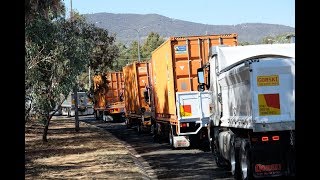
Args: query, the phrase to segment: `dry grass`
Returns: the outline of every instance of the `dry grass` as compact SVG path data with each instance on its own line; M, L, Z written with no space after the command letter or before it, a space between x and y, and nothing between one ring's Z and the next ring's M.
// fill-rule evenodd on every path
M80 132L76 133L74 129L74 119L54 119L50 124L47 143L42 143L42 136L43 126L37 123L27 124L25 131L25 179L148 179L141 169L139 169L135 162L134 158L121 142L109 133L81 122L80 125Z

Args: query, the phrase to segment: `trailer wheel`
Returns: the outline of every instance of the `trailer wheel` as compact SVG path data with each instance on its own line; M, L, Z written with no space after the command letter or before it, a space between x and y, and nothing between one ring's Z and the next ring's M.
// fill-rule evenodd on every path
M125 119L125 124L127 129L131 128L131 125L130 120L127 116Z
M230 142L230 169L234 178L237 179L241 179L240 176L241 172L240 174L239 156L239 148L235 147L234 137L233 137Z
M174 131L172 127L173 126L170 126L169 137L169 142L170 146L172 149L176 149L175 146L173 138L174 136L174 132L172 131Z
M71 117L71 111L69 107L67 110L67 117Z
M250 154L249 149L250 147L248 142L244 139L242 139L240 147L239 155L240 157L240 164L241 176L243 180L253 179L252 178L252 170L250 162Z
M213 132L210 125L207 127L207 131L208 135L207 137L208 137L209 146L209 150L213 153L213 149L214 149L213 145L214 145L212 140L213 136Z
M228 164L221 155L219 151L218 150L217 144L218 142L216 139L213 143L213 150L212 152L214 156L216 164L218 167L225 168L229 165Z
M142 133L142 129L140 121L137 125L137 130L138 134L141 134Z
M160 142L160 140L158 132L157 124L155 123L154 122L151 126L151 132L153 136L153 142Z
M97 112L98 111L94 110L94 117L97 121L98 119Z

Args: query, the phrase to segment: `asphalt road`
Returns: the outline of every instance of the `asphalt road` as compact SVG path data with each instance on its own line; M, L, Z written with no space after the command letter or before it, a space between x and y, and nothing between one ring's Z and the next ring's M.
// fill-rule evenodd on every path
M171 149L168 143L169 142L153 143L151 134L138 134L135 128L127 129L124 122L109 122L97 121L91 116L81 116L80 120L103 129L111 133L125 144L132 154L135 156L140 167L149 175L150 179L225 179L233 179L233 178L230 172L224 169L217 167L213 158L211 152L207 152L197 148Z

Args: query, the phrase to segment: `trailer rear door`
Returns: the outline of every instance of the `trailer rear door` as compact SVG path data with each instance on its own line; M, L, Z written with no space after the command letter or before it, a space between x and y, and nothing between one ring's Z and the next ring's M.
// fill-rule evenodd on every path
M295 120L295 63L294 58L270 58L268 59L262 59L257 62L252 63L252 78L253 106L254 131L268 131L287 130L291 130L295 129L294 124Z

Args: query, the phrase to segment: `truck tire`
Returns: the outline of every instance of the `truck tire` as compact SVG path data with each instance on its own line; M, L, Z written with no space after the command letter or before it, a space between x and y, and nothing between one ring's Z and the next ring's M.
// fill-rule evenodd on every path
M130 121L130 120L127 116L125 119L125 124L127 129L131 128L132 127Z
M67 117L71 117L71 111L69 107L67 110Z
M137 125L137 130L138 134L141 134L142 133L142 129L141 125L142 126L140 121Z
M97 121L98 119L97 112L98 111L94 110L94 117Z
M169 142L170 146L172 149L176 149L175 146L173 136L174 138L174 131L172 127L173 126L170 126L169 137Z
M209 152L210 150L213 154L213 147L214 149L213 144L214 146L213 142L213 138L214 138L213 134L213 130L210 125L207 127L207 131L208 135L207 138L208 136L209 148Z
M153 123L151 126L151 131L153 139L153 142L160 142L159 139L158 130L156 126L157 126L156 123Z
M247 140L243 139L242 138L239 153L240 169L241 177L240 175L241 179L246 180L252 179L252 170L250 160L250 150L249 152L250 146Z
M230 142L230 148L231 146L230 153L230 169L232 174L235 179L241 179L240 167L239 158L239 148L235 147L234 137L233 136Z
M218 167L224 168L228 167L228 164L221 155L219 151L218 152L217 144L216 146L217 141L216 140L213 144L215 145L213 145L213 149L212 153L213 153L216 164Z

